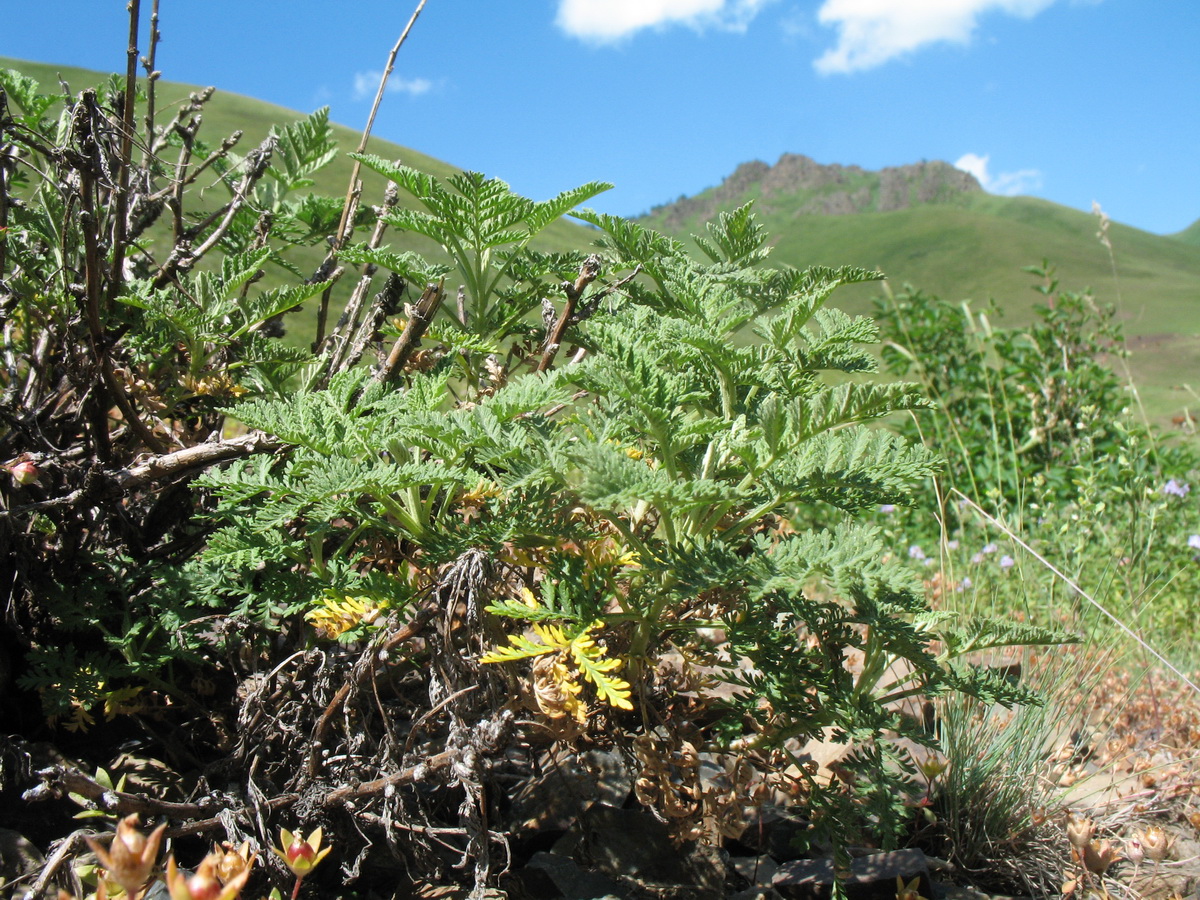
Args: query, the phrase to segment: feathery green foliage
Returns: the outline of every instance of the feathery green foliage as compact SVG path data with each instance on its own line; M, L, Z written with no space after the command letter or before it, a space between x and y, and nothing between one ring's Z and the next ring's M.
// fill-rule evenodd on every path
M617 708L594 657L570 649L598 628L614 664L622 659L632 704L671 722L670 702L655 687L658 660L672 651L713 663L700 630L720 625L730 637L717 677L735 686L720 726L733 744L758 753L829 730L858 744L863 776L884 757L889 733L925 738L891 705L903 697L954 690L1005 704L1032 700L1029 693L975 671L962 654L980 645L1062 639L1036 629L982 628L969 641L927 610L919 582L885 552L876 531L849 523L847 513L902 499L912 485L938 471L938 459L919 445L867 424L929 403L914 385L828 381L826 374L870 372L875 324L822 306L835 287L877 277L860 269L793 271L762 268L767 240L746 209L711 224L701 261L661 235L621 220L580 212L602 230L603 267L578 296L563 336L578 352L544 371L545 350L522 324L532 305L519 254L536 227L595 190L590 185L541 206L514 197L503 184L470 174L443 184L420 173L366 159L426 201L427 211L393 216L392 224L433 236L455 258L468 300L448 322L492 341L488 358L445 344L432 349L433 369L410 371L397 389L370 388L366 374L338 375L326 390L286 400L259 400L230 409L244 423L273 432L291 446L288 459L246 477L230 469L203 481L218 499L219 554L202 554L200 565L223 570L231 586L251 569L276 582L295 567L291 559L229 555L271 541L310 549L304 594L320 597L343 572L369 570L381 543L402 548L395 562L428 571L475 547L501 567L490 612L523 628L482 658L497 664L551 656L560 662L540 672L561 699L544 714L582 716L574 666ZM851 798L812 782L822 833L845 841L859 822L893 836L903 817L894 779L876 769ZM780 527L798 508L820 508L832 526L796 531ZM409 275L418 261L373 252L360 257ZM841 661L855 647L867 660L857 678ZM844 806L865 803L871 814L847 818ZM543 322L547 335L559 313L552 304ZM932 642L944 634L951 639L935 653ZM595 262L575 258L581 273Z
M770 269L768 237L747 206L710 223L695 252L650 228L575 208L607 187L593 182L538 203L477 172L440 178L366 154L356 158L394 183L365 242L350 221L315 274L278 287L263 283L269 265L295 274L294 248L323 243L342 206L305 192L334 155L327 110L274 131L244 156L196 143L200 98L178 126L148 136L145 166L136 169L109 109L125 95L84 92L52 123L30 84L8 78L27 125L0 114L7 135L48 174L6 209L13 213L0 272L15 293L5 343L3 457L38 463L45 487L14 478L0 526L20 544L6 556L29 666L20 688L41 693L46 714L82 729L102 701L115 716L144 688L195 708L178 679L194 673L246 673L228 712L253 731L265 684L297 659L289 725L238 742L247 781L302 793L339 760L401 763L414 737L460 751L468 693L497 708L515 693L546 734L681 744L693 738L744 760L764 779L780 778L798 744L827 735L853 744L846 783L822 782L801 765L798 786L812 811L813 836L843 847L869 833L890 847L902 829L912 772L894 737L928 740L901 703L953 691L1007 705L1033 698L971 665L978 647L1061 639L1048 631L956 624L929 610L920 583L854 514L902 499L941 468L937 455L880 423L930 405L917 384L874 384L876 323L826 306L834 290L880 277L859 268ZM346 313L304 353L278 342L278 320L360 265ZM409 736L347 734L343 754L322 753L369 681L379 711L382 691L408 691ZM535 251L534 239L571 212L598 229L596 254ZM215 207L181 208L193 164L219 179ZM388 228L434 242L449 263L382 247ZM495 715L496 744L472 746L470 758L493 753L528 719L478 706L477 716ZM359 641L372 641L339 689L328 679ZM171 175L153 157L175 142L182 161ZM146 229L161 214L171 219L165 243ZM259 771L257 740L279 753ZM456 769L451 788L471 794L470 777ZM78 640L65 654L47 636Z

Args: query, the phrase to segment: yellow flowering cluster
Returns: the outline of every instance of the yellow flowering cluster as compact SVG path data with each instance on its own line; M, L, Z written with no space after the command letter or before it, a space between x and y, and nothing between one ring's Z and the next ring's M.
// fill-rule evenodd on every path
M614 674L623 664L623 659L606 656L607 648L592 637L592 632L604 624L596 620L570 639L561 626L536 622L530 624L537 641L520 634L509 635L509 646L495 648L480 658L480 663L499 663L535 657L533 668L533 694L540 710L550 718L572 717L581 724L586 721L586 705L579 697L582 688L580 677L592 684L599 700L619 709L632 710L630 684ZM535 610L539 608L537 600L529 588L522 588L521 595L526 605Z
M319 605L305 614L305 619L312 624L321 637L331 640L335 640L346 632L362 624L371 624L377 620L383 610L384 605L369 597L344 595L328 591Z

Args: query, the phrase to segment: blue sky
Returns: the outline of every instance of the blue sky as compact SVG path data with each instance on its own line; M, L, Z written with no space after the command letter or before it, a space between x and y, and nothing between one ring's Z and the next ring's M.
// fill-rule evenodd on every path
M1200 6L1191 0L429 0L400 56L374 133L451 163L503 178L521 192L540 199L589 180L613 181L617 188L592 202L597 209L629 215L718 183L741 162L759 158L771 164L785 151L871 169L939 158L974 171L992 192L1031 194L1086 211L1097 200L1113 219L1160 234L1181 230L1200 217ZM379 71L417 1L207 0L199 4L161 0L159 67L170 80L209 84L306 112L328 103L335 120L359 128L365 122ZM114 71L124 71L125 0L6 1L0 55Z

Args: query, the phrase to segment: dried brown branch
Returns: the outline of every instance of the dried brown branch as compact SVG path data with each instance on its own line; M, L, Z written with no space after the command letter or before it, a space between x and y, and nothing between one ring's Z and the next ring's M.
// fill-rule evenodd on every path
M359 660L351 671L349 676L326 707L313 729L306 768L310 776L316 776L319 771L320 751L337 710L342 706L355 688L359 687L369 676L373 670L379 654L389 652L402 643L418 635L441 608L438 602L430 601L419 610L412 620L387 637L381 645L371 647Z
M571 324L575 309L586 287L593 282L599 273L601 262L599 256L592 254L587 257L581 266L579 274L574 283L563 281L562 286L567 299L562 311L550 329L547 338L543 354L536 371L542 372L547 370L553 362L567 327Z
M245 172L234 190L233 198L204 219L199 225L186 229L153 279L155 288L161 288L170 282L179 270L189 268L216 246L231 225L237 213L248 201L254 186L265 174L278 139L273 135L268 135L256 149L247 154ZM202 233L218 220L221 220L201 244L194 248L190 247L191 238Z
M151 483L164 483L222 463L260 453L276 452L286 446L284 442L261 431L255 431L237 438L207 442L147 459L114 474L115 482L127 490Z
M384 319L395 311L403 291L404 281L392 273L385 282L384 288L376 295L349 347L339 356L336 368L330 366L325 382L336 372L348 370L357 364L364 354L369 343L374 340Z
M55 765L40 770L36 773L43 783L23 793L23 799L32 802L61 797L69 793L79 795L94 803L97 809L121 815L136 813L146 815L164 815L176 818L188 819L211 815L219 810L220 804L214 800L203 803L180 803L161 800L153 797L108 788L76 769L61 765Z
M96 808L121 817L133 813L148 816L163 816L186 823L166 830L166 837L175 838L209 831L224 826L222 813L232 809L238 817L248 818L249 808L244 803L233 806L226 800L211 798L201 803L181 803L161 800L148 795L108 789L80 771L57 764L36 773L43 780L41 784L25 792L22 799L33 802L60 798L68 793L79 795L94 803ZM328 809L346 805L366 797L376 796L403 784L410 784L450 765L454 756L450 751L442 751L417 764L372 781L339 787L325 795L320 804ZM256 807L262 811L274 811L297 803L302 795L298 793L285 793L268 799ZM39 883L46 883L62 862L57 852L43 870ZM68 839L68 848L60 856L65 857L76 844Z
M174 233L177 242L186 232L182 218L182 199L184 190L191 185L209 168L218 161L227 157L232 148L238 143L244 133L239 129L222 141L221 147L212 152L186 175L192 154L194 133L188 133L184 140L175 166L177 175L165 187L145 198L148 204L163 202L168 203L175 214Z
M124 279L125 254L128 248L126 237L129 202L129 183L134 131L138 54L138 37L140 14L140 0L129 0L129 32L125 88L122 106L116 181L111 193L113 212L111 239L112 256L109 268L107 289L105 299L107 309L111 310Z
M193 138L199 123L199 117L205 103L209 101L215 93L215 87L209 86L190 94L186 105L181 106L167 125L161 128L149 145L152 155L156 156L169 144L171 134L178 134L182 137L186 130L191 130ZM184 125L185 118L189 120L188 124Z
M11 171L15 169L15 146L0 143L0 234L7 234L7 230L9 218L9 183ZM3 283L7 267L7 241L0 238L0 284ZM0 323L7 319L7 311L0 307ZM6 115L7 110L0 106L0 116Z
M421 338L431 323L444 297L444 278L436 283L429 283L417 303L407 306L408 319L402 332L395 343L387 360L375 373L375 381L387 384L400 372L411 353L420 343Z
M612 285L608 285L592 294L585 305L581 306L580 302L587 287L598 277L601 263L600 257L593 254L585 259L575 282L563 282L561 286L567 299L561 312L549 327L543 354L537 368L538 372L544 372L552 365L568 328L582 321L592 314L602 299L623 287L641 273L640 264L628 275Z
M145 118L145 136L146 142L142 160L142 168L149 168L153 157L155 137L156 87L160 74L155 68L158 42L162 39L158 29L159 21L159 0L152 0L148 52L141 60L145 69L147 82L147 106Z
M39 898L45 896L46 888L62 866L80 850L86 846L86 838L92 836L93 832L88 829L78 829L59 842L47 860L32 887L24 896L28 898Z
M103 480L125 493L152 484L162 484L183 478L218 464L260 453L276 452L288 445L274 437L257 431L237 438L203 443L144 459L129 467L101 475ZM67 507L80 503L94 495L95 490L86 485L65 495L6 510L0 510L0 519L19 516L46 509Z
M453 755L447 751L443 751L414 766L409 767L391 775L368 782L336 789L326 796L324 804L327 808L365 797L381 794L391 787L413 782L425 773L444 768L451 763Z
M406 26L389 54L374 101L356 151L359 155L366 150L375 119L398 54L425 5L426 0L419 0ZM353 196L362 191L359 176L361 172L361 163L355 159L350 178L342 214L330 253L336 254L343 246L353 228L353 216L350 209ZM327 319L330 294L327 290L322 296L318 314L318 323L313 345L317 352L324 342L324 330Z
M334 373L348 369L357 364L366 344L377 330L382 316L387 314L380 302L382 295L377 295L376 301L361 330L362 308L377 268L374 264L363 264L359 279L336 326L328 338L335 343L319 387L323 387ZM387 227L385 213L395 207L398 202L398 188L394 182L388 182L382 206L378 211L376 222L367 246L373 250L379 247Z

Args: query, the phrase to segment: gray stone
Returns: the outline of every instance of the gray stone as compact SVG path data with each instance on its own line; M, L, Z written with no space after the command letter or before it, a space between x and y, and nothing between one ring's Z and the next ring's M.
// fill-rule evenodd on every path
M506 892L510 900L562 900L564 894L544 867L528 865L518 870L505 872L499 876L499 887Z
M727 862L734 871L751 885L764 886L769 886L778 868L778 864L770 856L762 855L755 857L733 857Z
M634 776L620 754L615 751L592 750L578 754L569 754L557 760L546 753L541 760L541 774L523 785L512 801L510 820L514 829L537 831L564 831L585 811L596 802L621 807L632 788Z
M694 842L675 843L665 825L649 813L639 809L620 809L597 803L553 847L554 853L569 856L584 866L593 866L611 877L628 880L658 897L695 900L716 900L724 895L725 868L717 849Z
M8 885L21 879L26 879L39 873L44 863L44 857L33 843L17 832L6 828L0 828L0 892L4 891Z
M752 815L738 842L759 854L764 854L781 863L801 858L806 852L806 839L810 829L808 821L785 810L762 808Z
M930 877L924 853L917 848L883 853L871 853L852 860L849 876L841 882L850 900L895 900L897 893L897 878L901 878L907 887L914 879L918 879L915 889L922 897L930 897ZM781 865L772 882L773 886L783 897L798 900L822 900L832 896L834 869L832 859L825 858L817 860L796 860Z
M534 854L526 865L526 869L539 870L547 875L560 896L568 900L592 900L609 896L623 899L628 896L628 892L612 879L601 873L583 870L573 859L553 853L539 852ZM550 900L555 895L540 895ZM530 896L539 896L532 891Z

